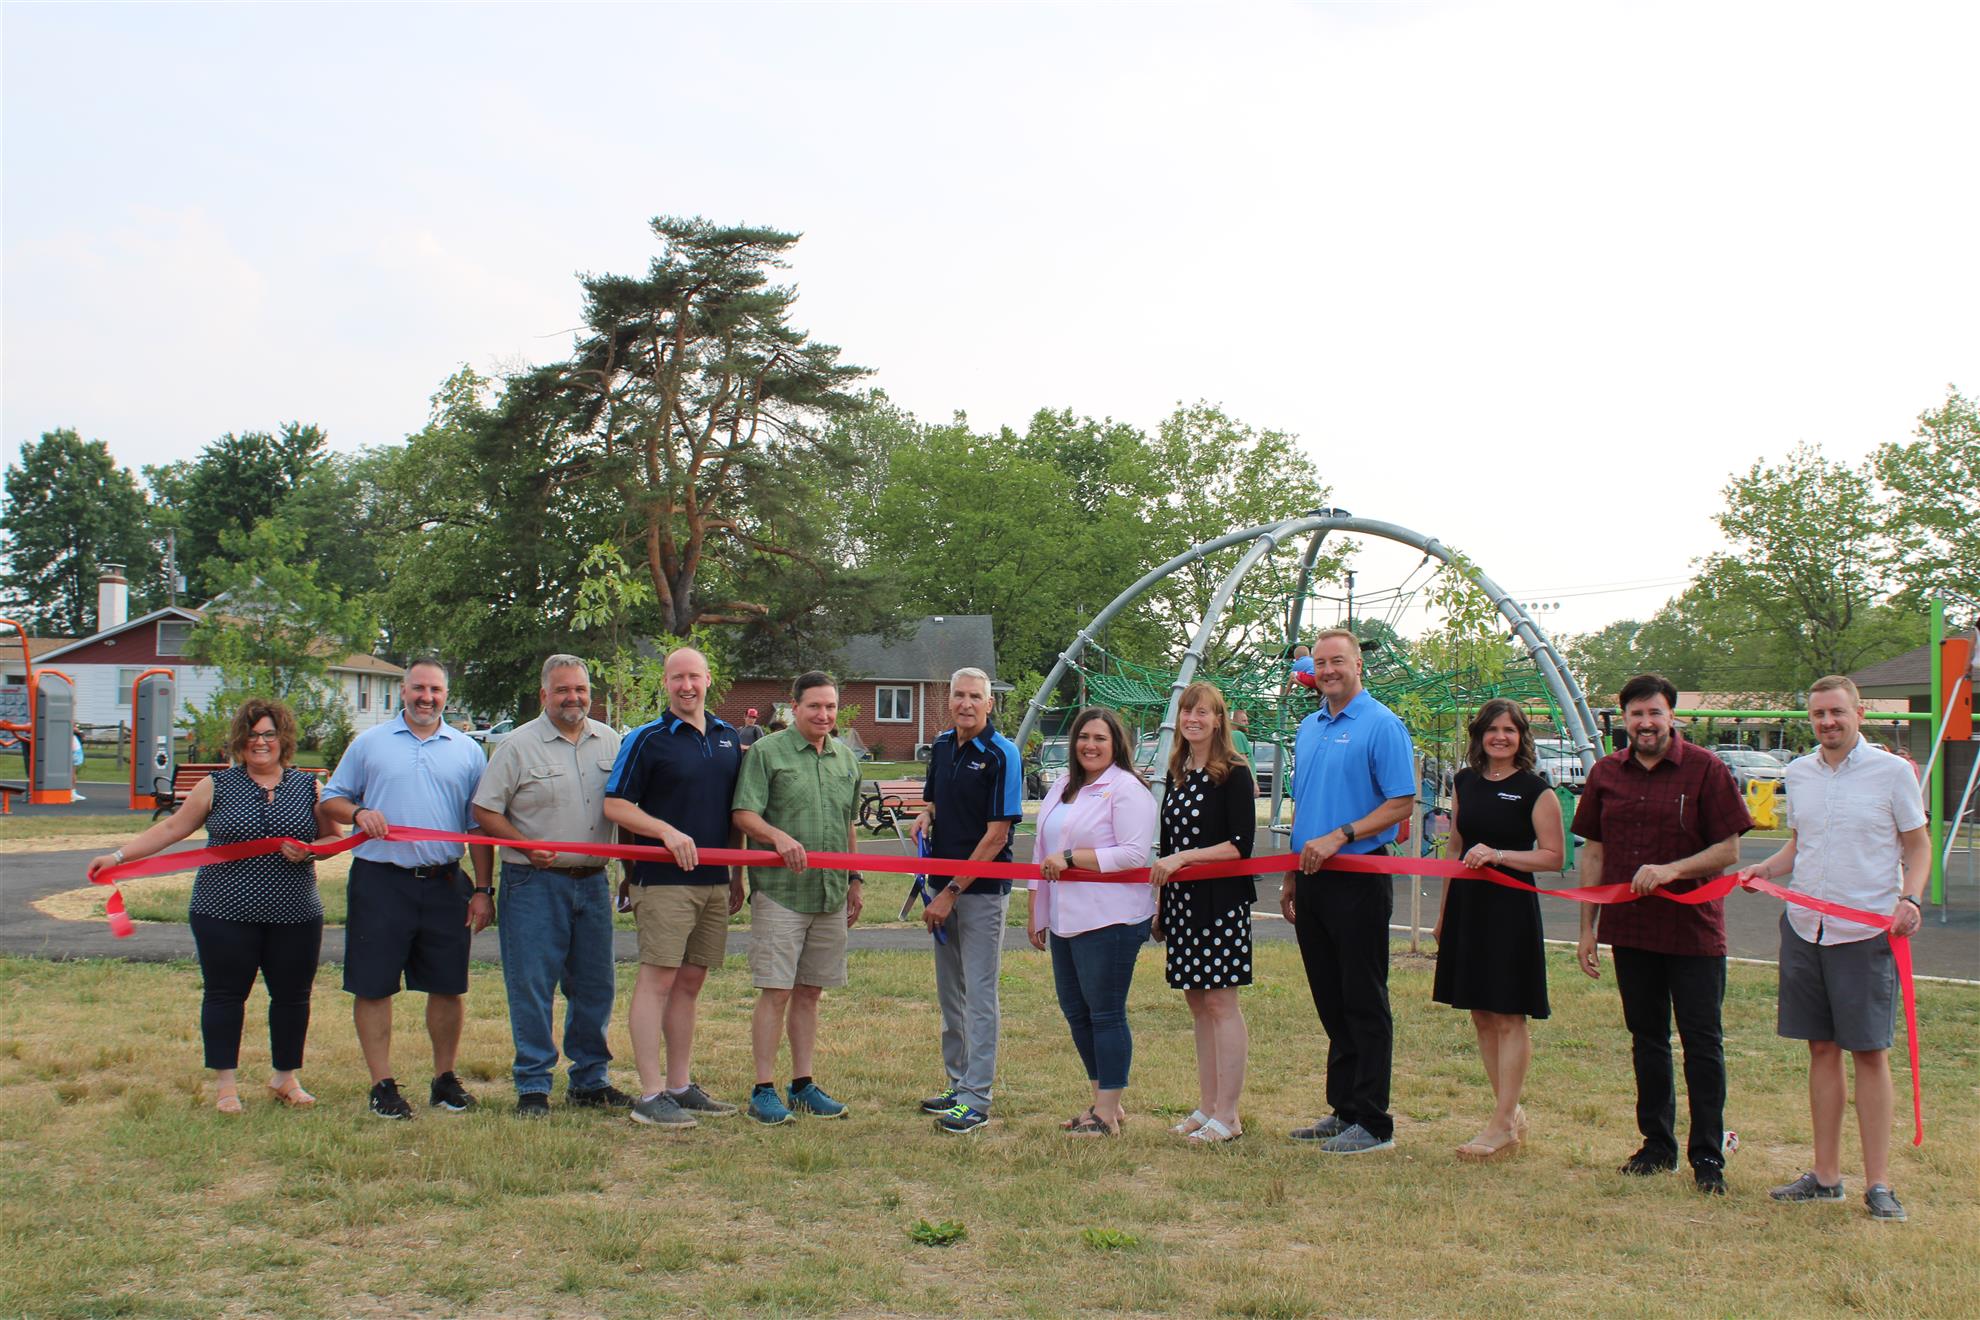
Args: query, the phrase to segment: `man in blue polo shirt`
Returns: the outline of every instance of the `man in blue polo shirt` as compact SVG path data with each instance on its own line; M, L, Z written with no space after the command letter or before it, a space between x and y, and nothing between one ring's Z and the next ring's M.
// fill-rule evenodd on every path
M1281 909L1295 930L1315 1006L1329 1041L1326 1083L1327 1115L1291 1134L1296 1140L1317 1141L1326 1153L1355 1154L1393 1146L1393 1121L1388 1111L1394 1028L1388 1002L1389 926L1394 904L1391 877L1320 870L1336 853L1383 853L1412 809L1416 788L1411 740L1400 719L1362 689L1362 656L1356 636L1343 628L1320 632L1311 651L1323 707L1303 720L1297 732L1292 784L1294 811L1291 840L1300 867L1282 880Z
M668 711L626 737L605 788L604 816L643 844L668 848L676 862L636 862L631 879L640 964L627 1018L642 1094L631 1109L634 1121L668 1127L694 1127L698 1117L734 1114L738 1106L714 1099L692 1081L690 1068L698 998L709 971L725 958L728 918L743 905L740 869L698 864L698 848L731 846L738 842L731 825L731 803L743 752L736 730L704 707L711 679L705 657L691 647L670 651L663 665Z
M456 843L384 841L392 824L445 831L478 832L470 804L487 763L480 746L444 722L449 676L440 661L420 658L409 667L402 681L401 710L393 720L363 731L351 742L322 793L320 812L338 825L354 826L368 837L356 847L347 884L345 990L354 996L354 1024L373 1083L369 1112L385 1119L410 1120L414 1112L398 1090L391 1068L392 1000L401 988L427 993L426 1017L435 1074L429 1092L431 1106L458 1113L476 1104L454 1073L463 1025L472 936L493 920L492 849L477 844L472 850L475 883L471 887L459 868L462 846Z
M967 1134L988 1123L1000 1023L999 982L1002 942L1010 888L1009 880L930 877L932 895L923 917L930 930L942 929L946 938L935 945L936 982L942 1018L942 1051L948 1086L920 1104L945 1131ZM914 823L914 835L933 857L979 862L1012 860L1011 835L1023 812L1021 758L1016 745L990 727L991 681L982 669L963 668L951 677L949 704L954 728L939 735L932 745L925 792L928 805Z

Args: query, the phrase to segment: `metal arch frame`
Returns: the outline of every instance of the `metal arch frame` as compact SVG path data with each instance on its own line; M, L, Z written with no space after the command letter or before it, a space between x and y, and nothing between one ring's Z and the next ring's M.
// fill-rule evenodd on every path
M1433 538L1389 522L1331 513L1307 515L1238 530L1199 544L1145 574L1094 616L1060 655L1026 709L1016 740L1021 749L1036 726L1047 700L1101 628L1154 585L1180 569L1234 545L1254 542L1216 589L1179 665L1159 734L1156 765L1163 765L1172 742L1181 694L1193 680L1205 648L1240 581L1258 561L1286 540L1310 532L1312 537L1303 556L1298 584L1287 615L1287 645L1296 640L1314 565L1325 537L1335 531L1373 536L1410 546L1460 571L1485 594L1530 653L1559 706L1569 739L1586 770L1600 757L1594 741L1597 725L1590 707L1554 644L1521 604L1480 569ZM1273 819L1277 821L1285 775L1274 775Z

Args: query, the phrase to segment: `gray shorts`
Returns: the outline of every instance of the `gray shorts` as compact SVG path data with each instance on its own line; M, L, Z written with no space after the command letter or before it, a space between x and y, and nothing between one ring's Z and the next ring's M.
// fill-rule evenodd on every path
M1888 936L1880 933L1868 939L1839 944L1821 945L1802 940L1782 913L1777 1032L1783 1038L1834 1043L1847 1051L1864 1052L1891 1049L1895 1030L1896 974Z

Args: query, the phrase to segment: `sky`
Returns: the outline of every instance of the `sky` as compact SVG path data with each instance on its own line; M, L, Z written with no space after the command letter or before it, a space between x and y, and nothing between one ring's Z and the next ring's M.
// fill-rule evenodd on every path
M74 427L132 467L189 457L221 433L315 421L341 450L394 442L423 425L434 389L462 362L493 373L568 352L584 273L638 273L658 251L647 222L664 213L798 230L796 320L922 419L1018 426L1046 406L1153 427L1180 403L1208 399L1250 425L1297 433L1342 508L1432 534L1467 553L1561 634L1652 613L1720 543L1712 517L1727 479L1804 441L1849 462L1909 433L1951 385L1980 390L1980 183L1972 70L1980 6L1767 4L1255 5L0 6L0 461L49 428ZM1402 583L1419 555L1367 550L1358 593Z

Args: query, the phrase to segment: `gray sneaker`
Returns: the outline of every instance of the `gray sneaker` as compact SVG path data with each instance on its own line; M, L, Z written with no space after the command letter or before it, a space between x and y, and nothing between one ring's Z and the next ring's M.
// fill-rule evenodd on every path
M1393 1139L1378 1138L1358 1124L1351 1124L1335 1136L1321 1143L1320 1149L1326 1153L1352 1155L1392 1148L1394 1144Z
M1870 1186L1865 1194L1865 1203L1872 1219L1892 1221L1905 1221L1909 1217L1903 1207L1887 1184L1878 1183Z
M1340 1135L1347 1130L1348 1125L1337 1115L1329 1114L1318 1119L1309 1126L1292 1130L1289 1135L1292 1140L1307 1142L1323 1142Z
M630 1116L633 1121L643 1124L673 1128L689 1128L697 1126L697 1120L664 1091L655 1096L638 1100L631 1107Z
M1834 1185L1822 1184L1813 1171L1804 1173L1791 1183L1770 1189L1769 1195L1772 1200L1783 1202L1840 1201L1845 1199L1843 1186L1840 1180Z
M684 1092L671 1096L679 1108L691 1114L703 1116L723 1116L737 1114L739 1106L715 1099L697 1084L690 1082Z

